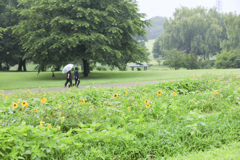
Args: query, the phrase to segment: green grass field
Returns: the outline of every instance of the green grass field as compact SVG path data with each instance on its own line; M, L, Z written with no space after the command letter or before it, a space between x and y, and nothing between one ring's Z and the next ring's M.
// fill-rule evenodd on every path
M240 102L239 98L240 90L240 78L239 74L225 74L207 74L190 78L186 76L184 80L178 81L173 81L151 85L140 85L135 87L121 88L91 88L79 90L75 88L66 91L52 92L40 92L36 93L26 92L5 95L0 89L0 136L0 159L66 159L71 160L80 159L99 160L103 159L130 160L163 160L167 159L178 160L232 160L239 159L240 139L239 133L240 127Z
M231 69L219 70L215 69L203 70L171 70L162 68L164 69L155 71L151 70L147 71L132 71L105 71L107 72L101 71L95 71L89 74L89 77L84 78L80 72L80 77L81 81L80 85L102 84L115 83L138 82L163 80L182 79L191 76L206 74L216 74L220 73L225 74L225 73L240 74L240 69ZM38 88L40 85L42 88L53 87L60 87L64 85L66 78L66 74L62 74L60 71L55 73L56 78L52 78L52 72L41 72L38 76L36 72L0 72L0 89L4 90L19 89L23 89Z

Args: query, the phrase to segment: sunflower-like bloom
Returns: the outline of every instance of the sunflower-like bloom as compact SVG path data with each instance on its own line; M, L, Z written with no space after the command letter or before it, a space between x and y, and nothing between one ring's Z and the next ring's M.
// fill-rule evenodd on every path
M44 103L48 100L46 98L42 98L41 101L41 103Z
M118 96L118 94L116 92L113 96L113 98L117 98Z
M18 104L17 103L13 103L12 107L16 109L17 107L18 109Z
M24 100L22 103L22 106L26 106L27 104L26 100L25 102Z
M150 102L147 100L145 100L144 103L147 104Z
M147 103L146 108L150 108L150 104L148 104Z
M161 90L157 92L157 95L160 96L162 95L162 91Z

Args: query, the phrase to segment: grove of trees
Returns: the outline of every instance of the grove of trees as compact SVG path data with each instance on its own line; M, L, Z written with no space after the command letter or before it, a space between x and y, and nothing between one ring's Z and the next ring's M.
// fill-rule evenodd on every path
M135 0L103 0L99 1L93 0L74 0L72 1L66 0L0 0L1 9L0 12L0 18L5 20L0 23L0 27L7 30L2 33L3 37L0 41L0 53L1 57L7 56L1 59L0 65L5 63L10 67L18 62L11 62L14 60L18 61L19 66L24 66L26 59L38 64L38 71L43 71L47 68L53 67L57 69L69 62L82 62L84 69L84 76L88 76L90 63L101 63L117 67L121 70L125 69L128 62L143 62L148 60L146 48L145 50L134 37L145 37L146 33L145 27L149 27L150 23L148 20L144 20L145 14L138 13L137 4Z
M186 7L181 7L174 12L173 17L165 20L164 27L164 33L155 40L152 52L154 57L158 60L159 57L166 59L169 64L169 59L173 59L168 54L172 52L180 54L183 56L181 66L172 67L176 69L182 67L189 69L195 69L201 67L197 59L201 59L205 60L212 56L216 55L217 59L215 64L216 68L227 68L219 63L222 52L226 55L229 51L229 57L234 53L234 57L231 61L233 65L227 65L232 67L236 66L237 61L240 60L239 56L237 55L238 51L234 52L232 50L238 50L240 45L240 37L239 33L240 29L240 15L232 13L227 14L219 13L214 9L207 9L200 7L190 9ZM195 61L196 65L192 65L195 67L189 67L186 64L186 58L190 56L192 61ZM182 52L187 53L182 55Z

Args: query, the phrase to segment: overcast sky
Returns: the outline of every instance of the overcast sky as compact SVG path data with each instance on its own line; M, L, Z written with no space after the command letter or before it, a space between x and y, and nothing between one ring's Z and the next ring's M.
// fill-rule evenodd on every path
M175 11L175 8L179 8L181 6L185 6L191 8L193 8L197 6L203 6L207 8L211 8L215 6L216 6L216 0L137 0L139 6L140 12L141 13L145 13L147 14L147 18L151 18L155 16L171 17L172 16L174 11ZM238 15L239 13L240 15L240 0L222 0L222 11L225 12L232 12L236 11Z

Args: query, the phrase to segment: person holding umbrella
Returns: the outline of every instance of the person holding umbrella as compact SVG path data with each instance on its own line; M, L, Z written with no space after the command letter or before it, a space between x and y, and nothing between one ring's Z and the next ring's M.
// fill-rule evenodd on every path
M72 77L71 70L73 66L73 64L69 64L65 66L62 71L63 75L65 73L67 73L67 79L65 84L65 88L67 86L68 82L70 82L69 87L69 89L72 85Z

